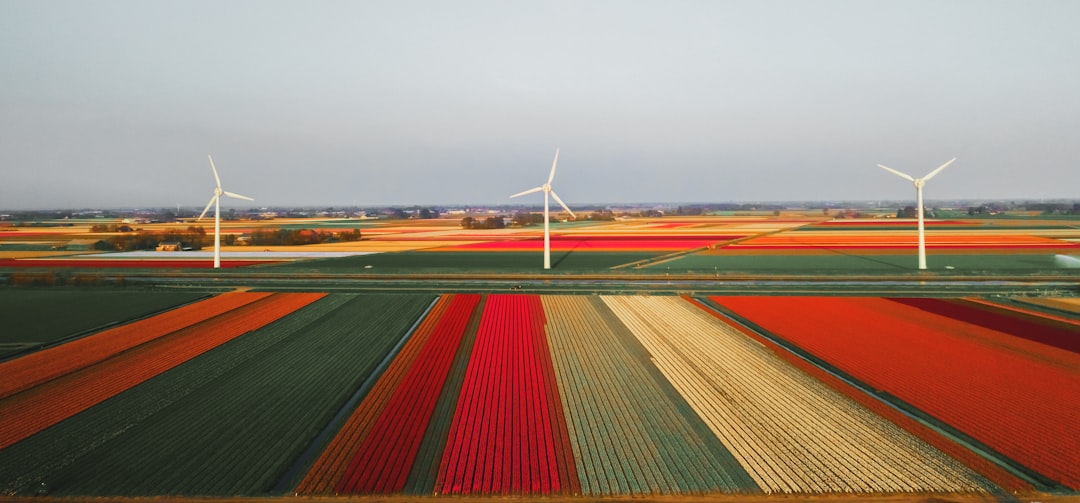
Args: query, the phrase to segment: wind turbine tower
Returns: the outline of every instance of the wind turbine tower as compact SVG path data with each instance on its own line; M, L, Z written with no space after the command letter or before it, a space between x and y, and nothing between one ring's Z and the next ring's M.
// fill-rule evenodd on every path
M547 182L542 185L510 196L512 198L542 191L544 192L544 269L548 271L551 267L550 254L549 205L549 196L559 203L565 211L569 213L572 217L577 218L574 214L552 189L551 184L553 180L555 173L559 150L557 148L555 156Z
M232 198L253 201L252 198L223 190L220 179L211 155L207 155L212 169L216 184L216 188L212 197L197 220L201 220L205 216L211 205L215 207L214 249L213 266L215 269L220 268L220 200L221 196L231 197Z
M937 168L922 178L915 178L911 176L880 164L877 166L883 169L909 181L913 183L916 189L917 201L918 254L919 268L921 271L927 269L926 259L925 240L923 198L923 188L926 182L932 178L957 159L953 158Z

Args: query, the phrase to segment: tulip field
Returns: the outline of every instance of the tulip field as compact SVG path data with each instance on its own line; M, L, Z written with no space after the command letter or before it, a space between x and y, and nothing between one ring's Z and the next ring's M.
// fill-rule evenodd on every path
M1080 489L1080 322L1071 316L977 298L713 297L506 294L282 293L240 291L220 293L0 362L0 495L29 495L44 482L56 496L270 496L415 495L639 497L654 495L758 495L998 494L1044 487ZM853 379L894 397L970 439L977 449L945 437L936 428L851 385ZM997 452L1016 466L1004 469L978 450ZM773 341L796 346L826 365L802 358Z
M630 251L669 252L708 247L716 243L724 242L746 236L742 234L735 235L707 235L669 236L627 236L585 235L553 236L550 242L551 250L557 252L579 251L584 252L623 252ZM513 240L492 241L477 243L463 244L436 250L469 251L543 251L543 238L528 238Z
M266 324L264 316L248 316L239 308L169 336L184 345L219 332L227 324L235 324L245 333L116 395L0 451L4 459L0 471L0 492L16 492L40 482L51 482L55 493L81 495L151 495L155 494L234 495L269 493L360 384L365 381L433 300L426 296L381 296L377 298L340 295L278 293L250 305L264 304L278 321ZM0 415L6 418L0 429L5 439L24 430L7 421L12 401L29 392L39 400L60 399L85 388L64 376L0 401ZM158 359L174 358L148 342L140 353L157 353ZM265 304L277 298L285 299L283 304ZM104 362L85 368L97 372Z
M0 334L0 359L10 358L20 353L28 352L55 345L84 333L95 332L207 297L207 294L195 292L147 292L116 289L94 290L91 295L79 290L22 290L8 289L0 291L0 320L4 320L3 330ZM57 310L63 311L65 316L54 316Z
M713 297L716 302L786 340L796 344L877 389L884 390L965 433L994 450L1072 489L1080 488L1080 355L1075 344L1080 337L1080 323L1060 321L1042 323L1033 313L1022 318L1004 310L986 312L984 304L951 300L814 297ZM996 318L1012 319L991 329L984 320L992 321Z
M604 301L652 354L657 366L713 432L727 446L765 492L875 492L964 491L979 488L979 477L909 435L790 366L765 349L693 305L677 298L613 297Z

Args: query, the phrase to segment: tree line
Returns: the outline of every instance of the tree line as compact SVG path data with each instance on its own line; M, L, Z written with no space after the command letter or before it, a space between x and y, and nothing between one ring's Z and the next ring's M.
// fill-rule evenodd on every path
M359 241L362 236L360 229L337 231L328 231L309 229L260 229L252 232L246 240L235 234L223 234L220 239L223 245L247 244L261 246L294 246L332 242L344 242ZM150 250L155 249L161 242L178 242L186 249L198 250L213 244L213 235L208 235L202 226L191 226L183 230L150 231L138 230L104 238L115 249L121 251ZM110 230L95 229L99 226L91 227L92 232L117 232Z

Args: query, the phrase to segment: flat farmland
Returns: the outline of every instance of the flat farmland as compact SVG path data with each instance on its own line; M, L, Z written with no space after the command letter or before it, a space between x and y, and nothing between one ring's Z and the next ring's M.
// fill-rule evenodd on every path
M927 228L930 271L918 273L912 221L844 221L819 217L723 216L561 223L552 226L552 271L542 271L541 228L464 229L450 221L363 222L363 241L261 249L233 246L225 256L237 266L208 272L205 251L176 260L153 252L104 253L24 259L0 255L0 277L19 285L35 278L128 275L149 289L3 288L0 293L4 340L20 351L0 363L0 495L30 495L42 488L60 497L413 497L496 498L875 497L1011 498L1077 494L1080 432L1080 318L1074 297L1080 230L1070 221L960 219L932 221ZM948 292L952 282L1019 282L1028 276L1055 287L1064 297L959 297ZM790 281L803 276L814 295L795 297L749 296L728 281ZM904 282L920 284L920 292L870 298L861 288L890 292ZM234 222L227 232L241 233L273 223ZM321 229L352 229L355 222L324 220ZM851 297L819 295L848 282ZM277 222L301 230L312 221Z
M30 495L43 483L56 496L328 496L341 495L620 497L708 495L994 495L1076 490L1080 482L1074 458L1080 383L1076 319L977 299L934 299L628 296L499 294L412 295L240 292L217 295L45 350L0 363L0 375L10 389L0 400L0 493ZM834 379L837 374L868 383L916 409L902 413L887 400ZM817 367L772 342L775 338L815 354L822 363ZM852 346L844 340L881 333ZM942 429L959 432L961 440L939 434Z
M64 339L76 337L83 333L126 322L202 298L207 294L180 292L154 292L109 290L0 290L0 323L4 324L0 335L0 360L27 349L38 348ZM58 311L65 315L57 316Z
M267 273L290 273L323 274L346 273L350 274L397 275L454 274L458 275L507 273L522 274L535 273L542 268L542 255L537 253L489 251L406 251L344 258L299 262L270 267L260 270ZM552 271L586 274L604 270L623 264L653 258L661 254L657 252L596 252L552 251Z
M538 225L497 229L462 229L455 219L413 220L285 219L278 221L230 221L223 228L223 233L239 237L259 229L311 229L328 232L359 228L364 236L360 241L323 243L301 246L224 246L223 272L233 277L288 275L438 275L462 277L478 274L610 275L721 276L915 275L916 251L915 222L903 219L852 220L813 216L761 216L646 217L612 221L557 222L552 225L552 271L542 271L542 227ZM1080 230L1075 221L1031 217L1010 219L962 219L931 220L927 221L928 274L964 276L992 275L1080 275ZM211 261L203 252L121 253L63 250L65 242L109 238L108 234L90 232L87 224L68 227L6 231L0 238L0 278L8 282L49 282L42 274L123 276L206 275ZM177 229L179 224L152 224L155 230ZM57 248L52 256L42 246ZM29 257L20 249L36 249Z
M795 344L878 390L883 390L954 427L1001 454L1073 489L1080 487L1080 333L1080 323L1064 320L1050 320L1033 313L1019 313L978 303L933 299L831 298L823 297L712 297L714 301L772 333Z

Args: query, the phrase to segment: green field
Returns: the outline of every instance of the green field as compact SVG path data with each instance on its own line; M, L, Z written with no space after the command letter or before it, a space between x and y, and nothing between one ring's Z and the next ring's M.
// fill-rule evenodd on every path
M44 481L54 495L136 496L143 495L256 495L269 493L308 446L400 340L433 300L430 296L381 295L377 296L331 295L265 327L238 338L135 387L77 416L4 450L4 461L0 466L0 493L27 492Z
M543 253L531 252L434 252L411 251L407 252L385 253L259 267L259 271L268 273L383 274L424 274L543 273ZM655 252L552 252L551 257L552 266L551 273L603 273L611 267L661 255Z
M0 252L16 252L39 251L53 251L55 248L55 244L51 242L45 243L25 243L21 242L9 243L4 243L0 242Z
M918 258L915 254L897 255L864 255L838 251L832 255L723 255L693 254L642 268L639 272L683 274L792 274L893 274L917 271ZM1053 254L995 254L987 255L965 254L927 255L928 271L952 274L993 274L1010 273L1031 274L1044 273L1071 276L1080 275L1080 269L1062 267Z
M0 359L30 348L38 347L89 331L94 331L123 323L205 297L205 293L114 290L28 289L0 289L0 321L4 329L0 332Z

